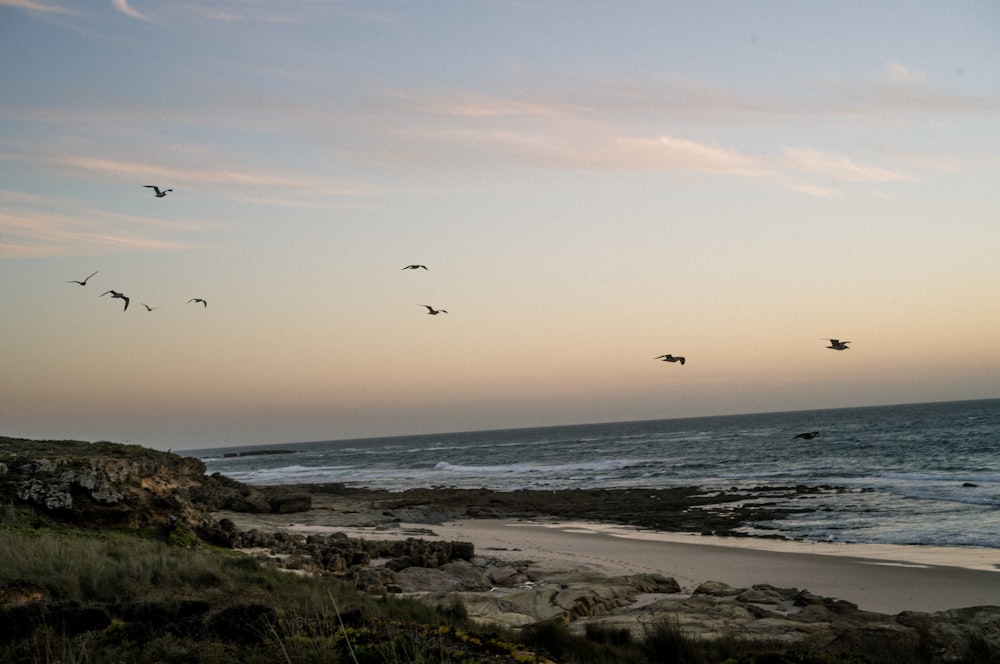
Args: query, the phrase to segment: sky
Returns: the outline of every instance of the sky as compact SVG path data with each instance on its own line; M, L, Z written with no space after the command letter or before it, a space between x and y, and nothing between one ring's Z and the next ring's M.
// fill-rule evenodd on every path
M0 435L52 439L109 440L172 450L489 429L1000 397L1000 5L992 0L781 1L403 0L0 0ZM852 341L847 352L826 348L830 338ZM686 357L685 365L654 359L667 353ZM146 185L173 189L160 199Z

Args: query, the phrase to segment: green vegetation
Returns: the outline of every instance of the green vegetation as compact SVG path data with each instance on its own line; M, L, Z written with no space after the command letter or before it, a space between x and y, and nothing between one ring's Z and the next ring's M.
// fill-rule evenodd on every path
M63 457L76 459L83 458L116 458L161 460L175 456L135 444L114 443L106 441L92 442L69 440L33 440L0 436L0 456L28 455L53 458Z
M279 571L245 555L204 546L189 548L169 545L170 533L149 533L144 536L109 531L98 533L25 527L23 514L7 507L0 517L0 661L101 663L108 662L242 662L445 662L514 661L514 647L484 633L470 638L461 610L436 611L414 600L390 597L376 598L353 591L333 579L308 577Z

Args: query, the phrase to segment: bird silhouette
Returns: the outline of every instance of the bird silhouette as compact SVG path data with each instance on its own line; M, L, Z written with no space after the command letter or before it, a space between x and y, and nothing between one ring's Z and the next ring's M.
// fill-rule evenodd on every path
M82 280L70 280L65 283L75 283L83 286L87 285L88 280L92 277L98 273L98 271L96 271L91 274Z
M127 309L129 305L130 299L122 293L113 290L109 290L101 294L100 298L109 293L113 296L111 297L124 300L124 306L123 311Z
M684 365L686 361L684 357L676 357L670 354L662 355L653 359L661 359L665 362L678 362L682 365Z
M847 345L852 342L848 341L842 341L835 339L829 339L831 345L826 347L827 348L836 350L840 351L849 349Z
M158 186L152 185L145 185L144 187L153 189L156 197L160 198L165 197L168 192L172 192L172 189L167 189L161 190Z
M204 307L207 307L207 301L203 299L199 298L193 298L188 301L188 303L194 302L198 303L202 303Z
M157 309L160 307L151 307L148 305L144 303L139 303L147 309L147 311L154 311L152 310Z
M793 440L796 439L812 440L820 435L820 431L814 431L808 432L800 433L793 437Z
M417 264L411 264L401 269L406 270L412 270L421 269L428 270L428 269L425 265Z
M426 307L429 315L437 315L441 313L449 313L445 310L437 310L429 305L421 304L420 306Z

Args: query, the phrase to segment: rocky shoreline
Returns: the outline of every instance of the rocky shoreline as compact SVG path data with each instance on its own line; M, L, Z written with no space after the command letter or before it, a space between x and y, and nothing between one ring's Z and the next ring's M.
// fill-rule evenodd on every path
M629 633L633 639L643 639L651 625L665 620L690 637L715 640L736 634L763 642L791 644L821 651L873 652L888 648L896 652L932 653L933 662L964 661L971 642L1000 647L1000 606L978 607L933 612L905 611L892 615L863 610L849 601L816 595L807 589L760 584L739 588L708 579L685 592L673 577L657 574L605 575L585 567L557 566L525 558L501 557L463 542L428 541L436 525L460 519L589 520L643 527L725 534L755 519L774 519L773 498L833 491L829 488L761 487L752 493L705 494L695 487L653 491L617 490L500 493L486 490L424 489L399 492L334 486L256 487L274 503L309 491L312 508L293 514L217 513L224 523L232 522L240 533L234 544L279 566L302 572L335 574L367 592L407 594L444 609L460 604L464 613L479 623L515 629L542 624L559 624L580 635L594 628ZM374 539L349 537L336 529L368 529Z
M871 652L883 647L932 653L927 662L963 661L972 646L1000 653L1000 606L983 606L928 613L905 611L893 616L862 610L848 601L815 595L804 589L761 584L738 588L707 579L685 592L673 578L659 574L606 575L584 567L557 567L507 553L502 557L463 541L432 541L434 525L462 519L538 519L603 522L661 531L737 536L744 525L776 520L794 510L777 507L805 497L802 510L814 511L822 494L843 491L834 487L763 486L747 491L706 492L699 488L495 492L483 489L428 488L398 492L331 485L252 487L217 474L205 475L201 461L133 446L65 441L43 442L0 438L0 497L17 510L33 510L39 520L48 519L84 529L160 529L172 545L195 546L201 542L244 551L286 571L336 577L366 593L411 595L438 606L461 606L465 615L481 623L514 629L553 622L580 633L596 627L624 631L641 640L652 623L669 621L690 636L711 639L736 634L764 641ZM356 538L336 531L360 527L386 537ZM289 527L323 526L308 534Z
M524 490L505 492L486 489L427 488L392 491L381 489L347 487L340 484L254 486L261 496L260 504L277 505L277 511L300 511L281 507L290 502L314 510L325 511L334 524L346 526L376 526L400 522L433 524L460 519L538 518L543 517L619 524L664 532L688 532L721 536L745 536L740 527L778 520L790 514L815 511L817 497L858 490L827 486L760 486L743 490L706 491L699 487L644 489L602 489ZM786 505L798 500L803 500L803 507L791 508Z

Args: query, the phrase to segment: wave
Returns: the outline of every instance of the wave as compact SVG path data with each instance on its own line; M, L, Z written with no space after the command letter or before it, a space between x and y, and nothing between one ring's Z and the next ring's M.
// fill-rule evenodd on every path
M973 473L965 474L948 474L936 472L887 472L883 473L878 473L874 476L889 479L911 481L958 482L968 482L980 484L995 483L1000 483L1000 475L986 475Z
M491 465L477 465L453 464L446 461L438 462L433 470L456 473L494 475L501 474L565 473L575 471L605 472L619 470L644 463L635 461L623 460L598 460L600 461L559 464L546 464L525 462Z
M260 468L243 471L230 471L225 474L233 479L251 484L275 484L308 483L319 481L329 481L341 475L348 474L355 466L311 466L293 465L275 468Z

